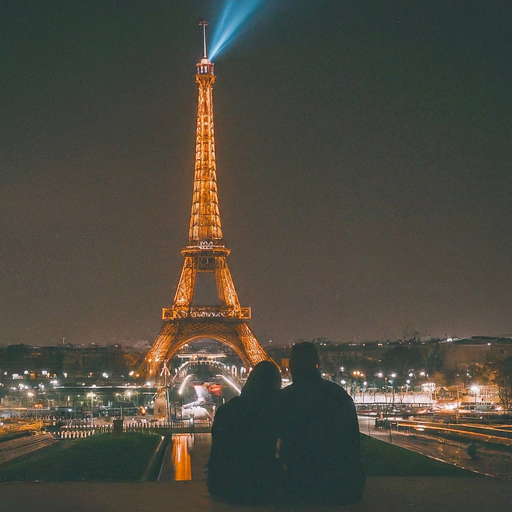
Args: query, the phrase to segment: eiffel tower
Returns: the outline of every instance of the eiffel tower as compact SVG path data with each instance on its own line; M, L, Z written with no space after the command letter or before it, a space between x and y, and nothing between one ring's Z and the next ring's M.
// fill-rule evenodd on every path
M197 64L195 80L198 85L198 100L194 183L188 242L181 252L185 259L180 279L172 306L162 310L163 327L145 358L146 375L155 376L160 368L168 362L182 346L196 339L205 338L214 339L231 347L242 360L245 367L253 367L261 360L271 360L254 335L248 324L252 311L247 307L241 307L227 263L227 258L230 252L223 237L219 209L217 185L214 133L213 104L214 64L208 60L206 49L206 22L202 20L204 48L203 59ZM194 300L197 278L200 273L214 274L219 305L213 306L195 305Z

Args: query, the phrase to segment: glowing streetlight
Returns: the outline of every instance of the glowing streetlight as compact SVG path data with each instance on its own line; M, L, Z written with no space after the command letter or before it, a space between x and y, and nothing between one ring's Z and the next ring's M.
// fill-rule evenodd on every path
M474 385L470 388L472 392L473 390L474 395L475 407L475 412L477 408L477 394L479 390L479 386L478 385Z

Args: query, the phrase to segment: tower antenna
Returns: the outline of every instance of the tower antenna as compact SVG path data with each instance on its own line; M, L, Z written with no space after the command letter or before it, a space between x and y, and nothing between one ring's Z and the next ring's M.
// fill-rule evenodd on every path
M205 59L209 58L207 56L206 35L206 27L209 23L205 20L201 20L198 24L203 27L203 45L204 53L203 58Z

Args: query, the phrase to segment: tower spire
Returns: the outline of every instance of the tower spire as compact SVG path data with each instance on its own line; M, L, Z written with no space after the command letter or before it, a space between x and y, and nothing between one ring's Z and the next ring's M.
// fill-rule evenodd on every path
M206 243L217 245L224 245L220 218L217 185L213 110L213 85L215 81L214 66L206 57L206 28L207 22L203 20L199 23L203 27L204 43L204 57L196 67L196 82L198 86L198 95L195 164L194 187L189 232L189 246L197 246Z
M199 26L202 26L203 30L203 48L204 50L203 55L203 59L208 59L207 54L206 35L206 25L207 27L209 23L205 20L201 20L200 22L199 20Z

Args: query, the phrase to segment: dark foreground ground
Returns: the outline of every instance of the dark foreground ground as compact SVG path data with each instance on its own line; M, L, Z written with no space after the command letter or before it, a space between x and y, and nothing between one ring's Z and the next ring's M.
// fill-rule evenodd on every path
M211 502L204 481L191 481L187 482L123 483L0 483L0 512L18 512L34 510L41 512L94 512L203 511L230 512L239 511L268 511L273 509L261 507L243 507ZM455 477L369 477L363 503L339 508L311 508L305 510L376 512L399 512L403 511L426 512L451 511L456 512L488 512L509 510L512 502L512 482L488 477L475 478Z

